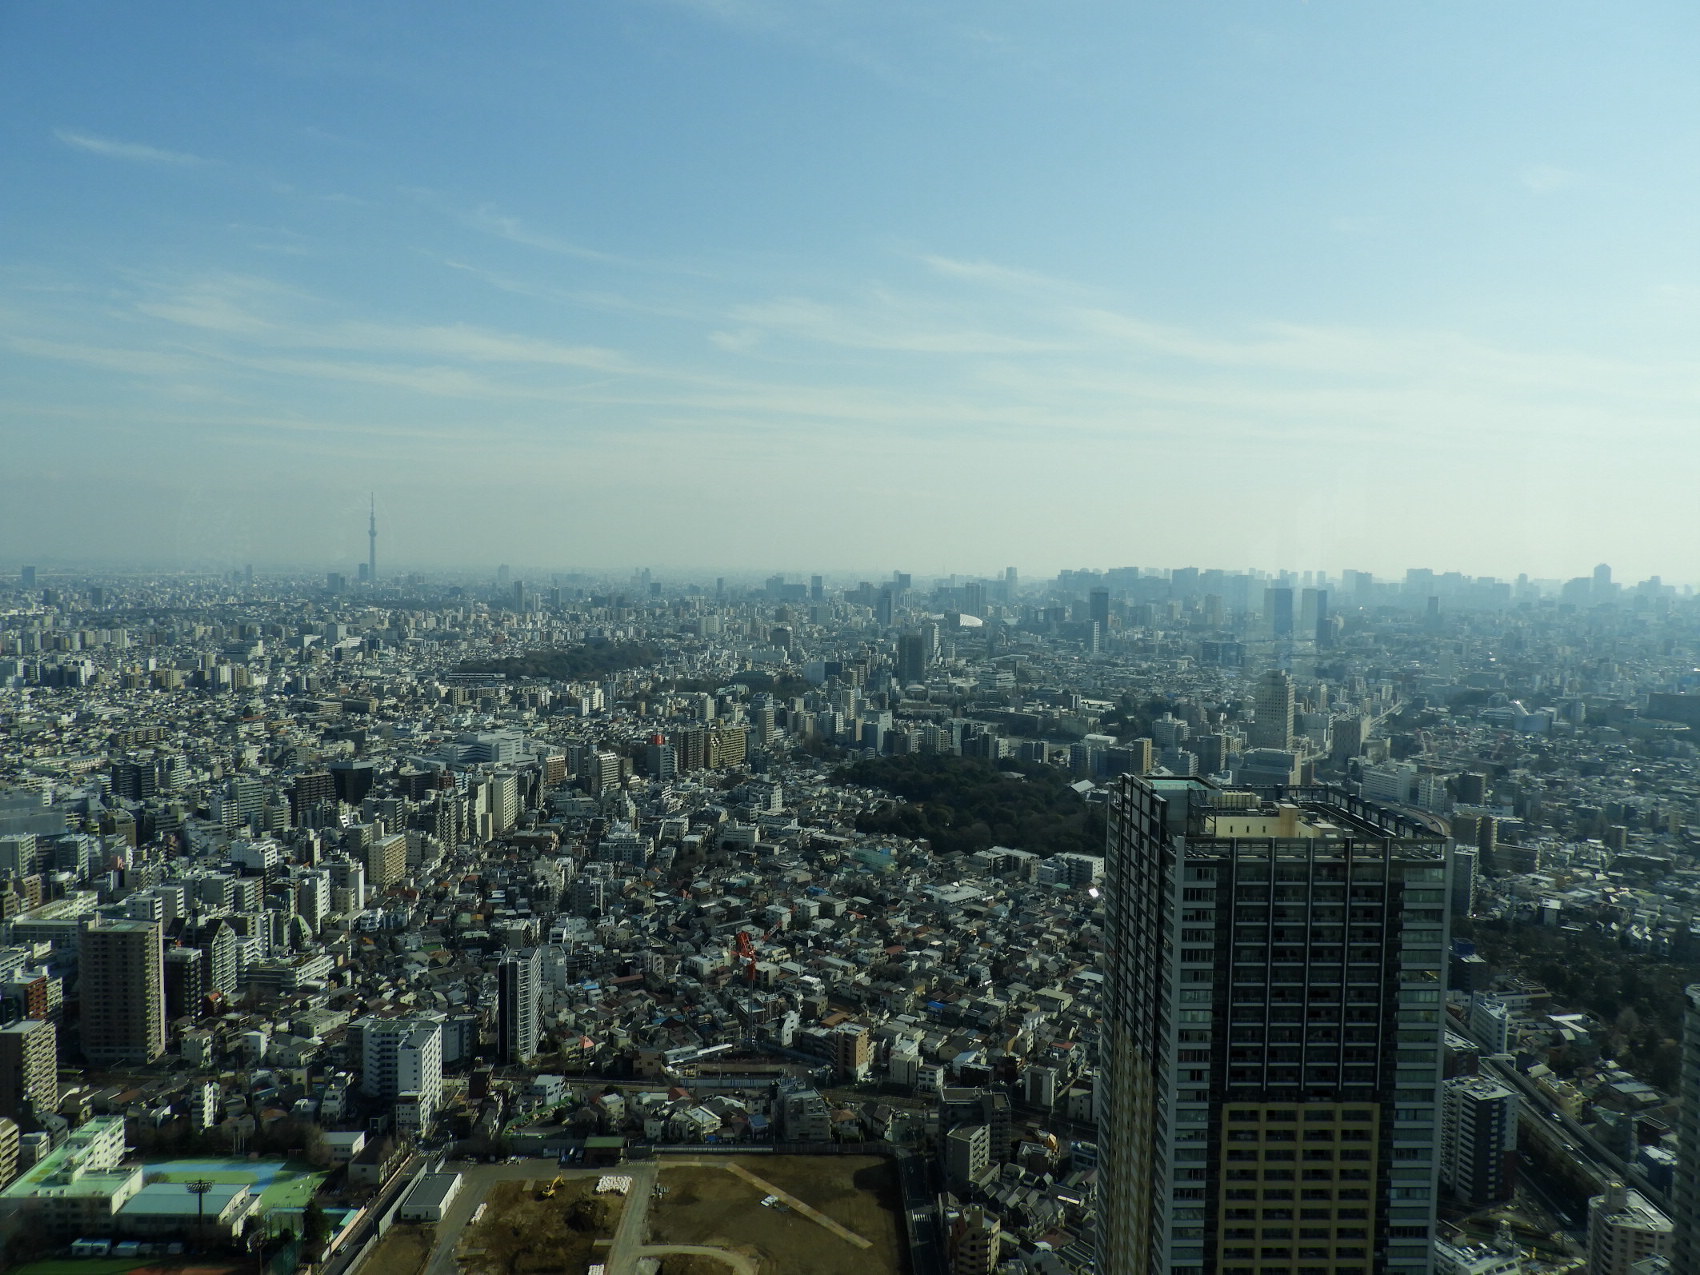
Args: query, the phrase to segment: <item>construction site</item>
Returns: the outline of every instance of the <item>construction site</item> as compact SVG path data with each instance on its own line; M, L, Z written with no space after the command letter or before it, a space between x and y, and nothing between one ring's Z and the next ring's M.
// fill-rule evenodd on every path
M814 1275L899 1275L907 1270L898 1181L891 1162L875 1155L669 1155L600 1172L581 1169L531 1176L510 1164L486 1171L504 1176L471 1181L441 1225L396 1223L361 1265L356 1275L637 1275L786 1275L805 1270Z
M873 1156L728 1156L663 1162L659 1177L660 1193L649 1211L649 1250L675 1245L696 1245L723 1250L754 1262L754 1275L774 1275L807 1270L813 1275L869 1275L907 1270L901 1234L899 1190L890 1162Z
M425 1269L439 1242L454 1244L453 1264L447 1268L461 1275L582 1275L605 1258L626 1200L620 1194L599 1191L596 1175L498 1182L491 1186L468 1226L457 1236L440 1235L432 1225L394 1225L360 1269L360 1275L416 1275Z

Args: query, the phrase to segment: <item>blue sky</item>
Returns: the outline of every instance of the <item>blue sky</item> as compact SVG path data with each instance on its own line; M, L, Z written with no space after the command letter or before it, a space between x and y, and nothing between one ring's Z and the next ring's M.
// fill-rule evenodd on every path
M799 0L628 0L624 3L13 3L0 16L0 555L25 560L128 559L190 569L259 562L335 569L363 557L366 492L377 491L386 565L958 572L1133 564L1580 574L1605 559L1623 576L1700 581L1700 235L1700 13L1689 4L965 3Z

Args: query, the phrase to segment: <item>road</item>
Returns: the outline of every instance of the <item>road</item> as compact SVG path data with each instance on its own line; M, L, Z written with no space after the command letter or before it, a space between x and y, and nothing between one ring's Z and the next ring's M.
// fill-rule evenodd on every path
M1570 1202L1562 1198L1562 1187L1549 1179L1532 1157L1519 1153L1518 1190L1526 1193L1556 1227L1562 1230L1580 1247L1585 1243L1586 1218L1576 1214Z
M659 1166L656 1160L623 1164L610 1172L632 1177L633 1183L610 1246L606 1263L608 1275L636 1275L643 1245L647 1232L647 1215L654 1193Z
M324 1275L343 1275L363 1255L368 1238L377 1221L402 1191L409 1189L419 1168L423 1162L421 1156L415 1155L410 1157L382 1187L368 1207L365 1218L358 1224L355 1232L346 1237L324 1266Z
M895 1163L898 1174L911 1244L911 1264L915 1275L942 1275L945 1269L943 1240L937 1233L937 1222L927 1156L911 1152L897 1156Z
M1670 1202L1664 1192L1652 1187L1641 1169L1611 1152L1596 1139L1593 1134L1567 1113L1555 1110L1534 1082L1514 1066L1484 1052L1480 1060L1482 1065L1519 1095L1523 1105L1519 1115L1538 1120L1545 1119L1561 1127L1570 1139L1566 1149L1589 1166L1602 1179L1616 1178L1634 1187L1655 1207L1670 1215ZM1453 1027L1486 1047L1487 1043L1470 1031L1468 1023L1454 1021Z
M1495 1075L1513 1088L1524 1100L1525 1108L1534 1107L1536 1119L1545 1118L1563 1129L1571 1141L1567 1148L1579 1159L1586 1161L1602 1178L1615 1178L1635 1187L1646 1199L1668 1215L1670 1206L1665 1193L1652 1187L1641 1169L1610 1152L1586 1129L1567 1113L1553 1109L1533 1081L1509 1064L1484 1056L1482 1061Z

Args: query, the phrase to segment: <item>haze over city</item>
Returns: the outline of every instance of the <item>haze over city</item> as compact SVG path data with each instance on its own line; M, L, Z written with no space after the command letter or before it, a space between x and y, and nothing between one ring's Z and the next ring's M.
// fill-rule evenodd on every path
M1697 25L1689 6L1232 4L1192 6L692 2L439 8L395 4L204 7L11 4L0 24L6 167L0 313L0 540L19 561L347 569L364 556L367 493L376 490L388 564L402 566L559 565L996 573L1120 561L1404 570L1569 578L1611 561L1620 579L1700 580L1693 532L1700 281L1694 240Z

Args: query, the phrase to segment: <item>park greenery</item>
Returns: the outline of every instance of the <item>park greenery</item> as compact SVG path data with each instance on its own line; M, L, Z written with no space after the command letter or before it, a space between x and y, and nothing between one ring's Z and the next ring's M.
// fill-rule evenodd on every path
M1684 986L1700 981L1700 951L1679 950L1668 956L1633 950L1615 934L1602 929L1562 929L1479 918L1456 927L1475 941L1478 951L1495 971L1517 974L1548 989L1557 1005L1584 1010L1602 1025L1592 1042L1600 1058L1613 1059L1662 1091L1675 1091L1679 1078ZM1552 1060L1563 1070L1595 1059L1559 1056Z
M594 640L573 646L527 652L506 657L486 658L465 662L458 671L465 674L502 674L512 677L535 678L557 681L595 680L628 669L655 664L663 658L659 649L644 643L617 643L605 640Z
M927 840L936 852L967 853L1000 845L1046 855L1062 852L1102 854L1104 842L1103 807L1085 802L1057 768L1005 759L996 762L941 754L914 754L865 759L840 769L834 777L842 784L877 788L904 800L861 815L856 822L860 832Z

